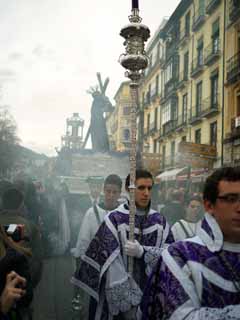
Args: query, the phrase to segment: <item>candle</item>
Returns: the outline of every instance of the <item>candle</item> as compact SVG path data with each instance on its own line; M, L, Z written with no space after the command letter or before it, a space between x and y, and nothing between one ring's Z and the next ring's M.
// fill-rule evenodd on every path
M138 0L132 0L132 9L139 9L139 4Z

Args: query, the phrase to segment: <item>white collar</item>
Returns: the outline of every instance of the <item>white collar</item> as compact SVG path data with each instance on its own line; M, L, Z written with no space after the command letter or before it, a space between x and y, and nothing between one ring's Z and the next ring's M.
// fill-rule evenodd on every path
M202 221L198 222L197 229L197 234L205 245L206 245L209 250L209 251L214 252L220 251L222 249L229 251L236 252L240 252L240 243L235 243L225 242L223 236L223 234L216 220L213 216L208 213L205 213L204 219Z
M112 211L118 211L125 214L129 214L129 207L127 203L123 203L125 204L122 204L114 210ZM157 211L150 208L149 213L148 211L148 215L150 215L156 213L157 213Z

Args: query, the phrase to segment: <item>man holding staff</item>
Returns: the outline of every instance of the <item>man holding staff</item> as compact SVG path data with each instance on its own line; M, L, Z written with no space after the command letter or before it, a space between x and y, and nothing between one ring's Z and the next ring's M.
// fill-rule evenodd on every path
M73 281L77 286L81 287L98 302L97 309L94 317L90 315L90 319L105 319L104 316L108 315L107 319L134 319L136 308L140 302L143 288L146 282L147 275L159 254L159 248L163 248L166 244L172 242L172 237L169 226L164 217L154 210L150 209L151 192L153 185L153 179L151 173L145 170L136 170L135 196L136 210L134 233L135 241L129 241L129 207L127 203L119 206L117 209L109 213L105 218L94 238L91 242L83 258L80 270L74 276ZM129 256L133 261L133 270L132 275L128 273L128 262ZM126 190L129 191L129 186L130 180L128 175L126 182Z

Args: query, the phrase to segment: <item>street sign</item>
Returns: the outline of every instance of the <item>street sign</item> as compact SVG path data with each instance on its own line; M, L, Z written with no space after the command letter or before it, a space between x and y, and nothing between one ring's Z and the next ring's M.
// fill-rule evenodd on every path
M200 144L188 142L183 142L183 141L179 143L179 153L183 154L184 156L185 154L187 155L191 154L196 156L211 159L216 159L217 154L216 147L214 146L204 144Z
M142 155L143 165L145 168L149 170L152 174L156 174L160 171L161 159L161 155L157 153L143 153Z

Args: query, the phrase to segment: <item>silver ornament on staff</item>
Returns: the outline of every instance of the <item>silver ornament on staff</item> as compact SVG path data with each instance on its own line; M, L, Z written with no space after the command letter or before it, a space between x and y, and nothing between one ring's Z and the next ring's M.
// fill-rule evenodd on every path
M136 141L136 133L137 129L136 120L138 97L139 82L148 64L148 58L145 51L145 43L150 36L150 31L148 27L141 23L142 19L139 15L139 7L138 0L132 0L132 10L129 19L130 23L121 29L120 34L124 39L125 53L120 56L120 64L127 70L125 74L131 81L130 86L132 102L131 111L131 138L130 161L130 183L129 190L130 194L129 221L129 240L134 242L135 218L136 211L135 198L136 165L137 144ZM131 275L133 271L133 258L129 256L128 263L128 271Z

